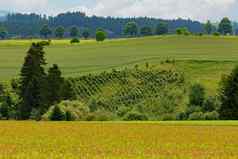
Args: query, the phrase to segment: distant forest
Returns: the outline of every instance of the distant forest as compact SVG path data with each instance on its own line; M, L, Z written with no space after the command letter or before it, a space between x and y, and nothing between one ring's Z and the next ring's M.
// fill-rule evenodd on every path
M104 29L108 34L108 38L118 38L123 36L123 28L127 23L132 21L137 23L139 28L147 26L154 28L161 22L166 22L168 25L169 33L173 33L177 30L175 28L184 27L188 28L190 32L196 33L203 32L203 24L197 21L187 20L184 19L168 20L144 17L132 18L122 18L108 17L88 16L84 13L80 12L71 12L63 13L56 16L50 16L34 14L22 14L20 13L8 14L4 21L1 22L0 25L4 26L7 30L10 37L22 37L20 38L28 37L39 37L40 30L42 26L46 24L52 29L54 29L59 26L63 26L64 28L68 29L73 26L76 26L83 30L86 28L90 30L92 36L94 36L97 29L100 28Z

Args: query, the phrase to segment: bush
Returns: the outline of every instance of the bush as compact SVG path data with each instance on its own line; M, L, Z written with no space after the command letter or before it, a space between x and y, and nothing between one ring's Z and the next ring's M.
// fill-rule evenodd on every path
M78 38L74 38L69 42L72 44L80 43L80 40Z
M65 113L61 110L59 106L55 106L52 111L52 112L50 116L50 120L53 121L64 121L65 119Z
M93 113L90 113L86 118L87 121L110 121L115 120L116 117L110 112L102 110L99 110Z
M211 112L209 112L204 114L205 120L219 120L219 113L215 111Z
M97 31L96 34L96 41L101 42L105 40L106 38L106 33L105 32L100 30L101 31Z
M51 42L50 40L46 41L42 41L38 43L42 46L48 46L52 43Z
M120 118L121 117L125 116L131 109L130 107L122 106L118 109L117 114Z
M185 112L181 112L176 115L176 120L187 120L188 117L186 113Z
M203 36L203 33L199 33L199 36Z
M127 113L124 118L125 121L144 121L148 120L147 116L143 114L136 111L132 111L128 113Z
M30 119L38 121L41 120L41 112L37 109L33 109L30 116Z
M218 110L219 104L216 98L214 97L208 97L204 102L203 107L202 107L204 112L211 112L216 110L217 108Z
M67 110L65 114L66 120L67 121L75 121L75 117L72 113L71 111Z
M98 107L97 100L94 98L90 99L90 101L88 103L88 105L90 112L94 112L97 111Z
M202 107L193 105L189 105L186 110L186 115L188 116L193 113L196 112L202 112Z
M201 112L195 112L189 115L189 120L204 120L205 118L204 114Z
M175 121L176 120L176 116L175 116L172 114L166 114L162 115L162 121Z
M191 105L202 106L205 98L205 90L203 86L199 84L195 84L191 86L189 93L189 105Z
M213 35L216 36L220 36L220 33L218 32L214 32Z

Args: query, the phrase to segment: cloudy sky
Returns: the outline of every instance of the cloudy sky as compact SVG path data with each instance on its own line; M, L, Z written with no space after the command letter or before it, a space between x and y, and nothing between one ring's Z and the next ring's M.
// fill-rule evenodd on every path
M69 11L85 11L88 15L109 16L119 16L123 17L134 16L145 16L171 19L172 18L179 18L177 17L188 18L203 21L210 19L214 21L220 20L222 17L226 16L238 21L238 0L0 0L0 10L3 10L19 12L32 12L41 13L41 14L45 13L49 15L56 15L57 13Z

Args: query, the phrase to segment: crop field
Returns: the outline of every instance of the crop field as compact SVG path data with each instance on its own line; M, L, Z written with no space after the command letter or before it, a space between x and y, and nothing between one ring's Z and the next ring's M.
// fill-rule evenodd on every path
M237 63L238 59L238 37L215 37L205 36L201 37L195 36L156 36L154 37L132 39L128 39L108 40L102 43L98 43L93 40L82 40L79 45L70 45L69 40L53 40L51 46L46 48L46 57L49 65L56 63L60 66L65 76L77 76L81 74L99 72L106 70L110 70L113 68L120 68L132 66L136 64L144 64L148 62L159 67L165 67L160 65L160 62L167 59L172 59L177 61L174 67L178 68L195 81L201 81L211 92L215 92L219 81L222 74L229 72ZM32 42L37 41L38 40L9 40L5 41L0 41L0 81L7 81L18 75L22 63L27 50Z
M229 121L209 122L138 122L126 123L120 122L116 123L104 122L106 123L62 122L2 122L0 124L0 158L5 159L46 159L50 158L81 159L138 159L199 159L236 159L238 155L238 122Z

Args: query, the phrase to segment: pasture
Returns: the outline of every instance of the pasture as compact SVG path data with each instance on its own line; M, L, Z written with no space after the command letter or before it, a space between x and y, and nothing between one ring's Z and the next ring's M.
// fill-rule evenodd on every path
M76 159L80 158L87 159L148 159L166 159L170 158L177 159L196 159L200 158L213 159L235 159L238 155L237 147L238 141L238 122L231 121L203 122L135 122L129 123L117 122L113 123L107 122L103 123L91 122L15 122L6 122L2 121L0 124L0 148L0 158L9 159L17 158L32 159L65 158Z
M238 37L219 37L205 36L201 37L197 36L173 36L159 36L133 39L128 39L108 40L102 43L95 42L94 40L81 40L80 45L70 45L69 40L53 40L51 46L45 48L48 65L56 63L60 66L63 72L64 76L78 76L82 74L95 73L116 68L121 68L133 66L137 64L143 65L148 62L155 67L164 67L165 65L161 66L161 61L168 59L176 60L176 64L168 67L179 68L186 76L190 78L195 82L201 82L213 93L216 89L219 81L222 74L229 72L236 64L238 60ZM8 40L6 41L0 41L0 67L1 81L8 81L18 75L26 53L31 43L39 40Z

